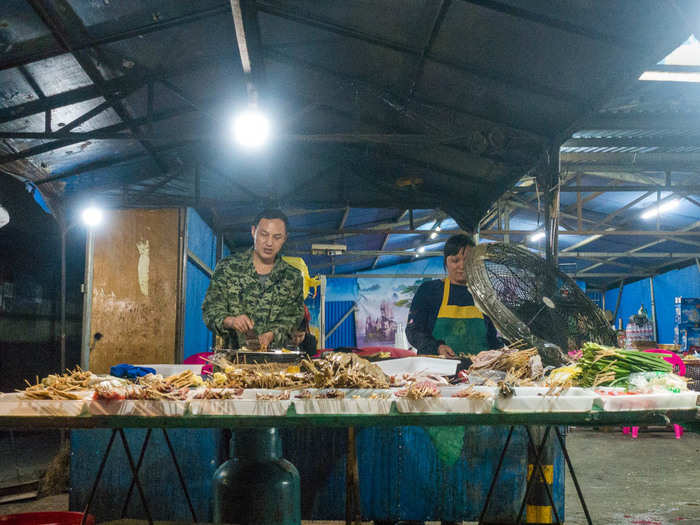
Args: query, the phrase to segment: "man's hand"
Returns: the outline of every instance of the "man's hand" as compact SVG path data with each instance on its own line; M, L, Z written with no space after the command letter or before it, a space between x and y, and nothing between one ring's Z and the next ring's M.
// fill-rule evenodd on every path
M263 350L267 350L272 341L274 337L273 331L269 331L259 335L258 339L260 343L262 351Z
M438 348L438 354L447 357L456 357L456 356L455 352L451 349L451 347L445 344L441 344Z
M239 332L243 333L248 331L252 329L254 325L253 321L247 316L247 315L243 314L238 316L230 316L225 318L223 323L223 327L227 329L233 329Z

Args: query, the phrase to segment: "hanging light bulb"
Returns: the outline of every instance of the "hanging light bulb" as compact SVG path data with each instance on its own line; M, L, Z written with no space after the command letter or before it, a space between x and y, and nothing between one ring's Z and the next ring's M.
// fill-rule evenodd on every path
M10 217L9 213L7 209L1 205L0 206L0 228L4 227L6 225L10 222Z

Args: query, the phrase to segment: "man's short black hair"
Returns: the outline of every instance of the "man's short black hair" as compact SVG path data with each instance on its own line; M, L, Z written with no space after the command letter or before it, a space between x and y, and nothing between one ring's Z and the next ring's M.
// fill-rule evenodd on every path
M305 316L303 317L299 323L296 329L297 332L308 332L309 330L309 323Z
M285 230L288 230L289 226L289 222L286 214L279 209L272 208L268 208L260 212L256 217L254 221L253 226L257 227L262 219L277 219L282 220L285 226Z
M460 251L466 247L471 247L476 246L471 236L464 234L457 234L450 237L446 242L444 246L444 256L445 260L448 256L457 255Z

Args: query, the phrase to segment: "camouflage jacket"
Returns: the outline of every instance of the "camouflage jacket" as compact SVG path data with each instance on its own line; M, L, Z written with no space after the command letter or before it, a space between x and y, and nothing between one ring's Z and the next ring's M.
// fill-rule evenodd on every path
M246 314L254 323L254 329L259 335L272 330L274 337L270 348L281 348L287 339L291 330L298 325L304 314L303 301L303 280L299 271L278 257L264 285L260 284L259 276L253 265L253 251L250 249L222 259L217 265L202 305L203 319L210 330L224 338L224 348L238 348L245 343L245 335L238 336L237 331L224 329L222 325L225 317Z

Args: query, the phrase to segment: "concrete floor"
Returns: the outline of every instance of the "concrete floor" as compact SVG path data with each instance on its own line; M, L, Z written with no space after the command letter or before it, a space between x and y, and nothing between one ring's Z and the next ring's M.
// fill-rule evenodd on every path
M640 437L634 440L618 431L600 432L584 429L574 429L567 439L568 447L594 523L599 524L646 525L700 525L700 435L686 433L681 440L676 440L670 431L640 432ZM43 510L67 510L68 495L58 495L37 500L0 505L0 515ZM43 452L41 457L35 455L22 467L27 473L37 471L47 451L59 445L57 439L50 434L44 437L31 434L30 441L44 445L33 449ZM570 478L567 478L566 523L570 525L582 525L586 522ZM9 462L10 456L3 454L0 458L0 480L6 480L14 475L14 460Z
M38 479L43 473L50 462L58 452L60 444L60 431L56 430L35 432L21 431L11 432L2 430L0 434L0 487ZM4 508L0 506L0 514Z
M610 433L579 429L572 432L567 439L568 447L576 473L594 523L609 524L654 525L678 524L683 525L700 525L700 434L686 433L677 441L672 432L640 432L638 439L632 439L618 431ZM566 522L571 525L586 524L571 478L567 476L566 493Z

